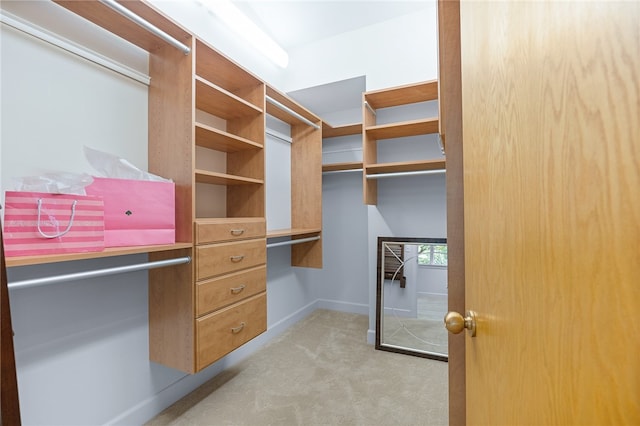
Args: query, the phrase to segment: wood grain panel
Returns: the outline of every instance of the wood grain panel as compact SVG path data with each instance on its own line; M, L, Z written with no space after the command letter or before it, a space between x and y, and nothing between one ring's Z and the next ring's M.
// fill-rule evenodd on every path
M365 132L372 138L377 140L413 136L436 133L438 132L439 128L438 118L432 118L428 119L423 119L400 122L389 124L370 126L365 127Z
M322 228L322 133L320 129L315 129L307 125L301 124L291 127L292 144L291 149L291 220L292 228ZM322 268L322 243L320 239L316 241L293 245L291 251L291 266ZM316 124L321 125L320 120Z
M366 92L365 96L365 100L374 109L391 107L408 104L433 100L438 99L438 80L432 80L423 82Z
M372 175L386 173L406 172L417 171L440 170L445 170L446 166L445 160L419 160L417 161L396 162L384 163L380 163L367 166L366 171L366 175Z
M210 149L226 152L232 152L250 149L262 149L263 145L248 139L244 138L225 132L204 124L196 123L195 126L195 142L197 146L201 146Z
M465 286L464 213L462 109L460 55L460 5L458 1L438 0L439 73L439 119L441 136L447 135L446 158L447 228L448 264L447 279L448 311L465 312ZM465 336L450 334L448 339L449 397L449 425L454 426L466 425L465 366Z
M363 132L363 166L365 170L370 165L377 163L377 140L366 132ZM377 180L368 180L365 173L363 173L363 203L370 205L377 205ZM364 104L366 101L366 95L363 94L363 126L364 128L375 125L376 121L375 114L368 108Z
M198 370L202 369L265 331L267 327L267 318L266 293L261 293L246 300L213 313L197 320L198 342Z
M261 80L209 45L199 38L196 43L196 56L197 60L195 68L195 73L202 78L239 96L243 97L238 93L247 87L254 87L262 84Z
M196 267L196 279L201 280L220 275L260 265L266 263L266 239L259 239L197 246L195 249Z
M363 169L363 162L343 162L341 163L324 164L322 167L323 172L335 171L354 170Z
M463 129L464 133L464 198L467 307L479 312L477 338L467 338L467 420L481 424L640 424L640 323L634 319L640 308L640 142L640 2L463 2L461 8Z
M192 75L194 55L186 56L169 45L152 53L149 59L149 72L152 80L149 89L148 158L149 172L171 179L175 182L176 205L176 242L192 242L194 213L193 188L194 184L193 169L194 155L192 142L194 138L193 119L194 112Z
M169 45L161 39L98 1L54 0L56 3L134 44L149 52L166 47L170 47L178 51L175 47ZM155 26L188 46L192 37L190 33L146 2L138 1L119 2L125 7ZM183 56L185 54L179 51Z
M211 279L197 282L196 287L196 315L200 316L234 303L253 295L266 291L266 266L261 266Z
M200 219L196 220L195 229L196 235L195 240L196 244L203 244L261 237L264 238L266 231L266 222L264 218L221 218L219 219Z
M343 136L362 134L362 123L349 124L345 125L341 125L333 127L327 123L323 121L322 128L322 138L331 138Z
M195 337L194 322L195 304L194 276L193 272L195 262L164 268L149 270L149 360L189 373L195 373ZM150 261L164 260L182 256L193 256L193 249L185 249L175 252L165 252L153 253L148 256Z

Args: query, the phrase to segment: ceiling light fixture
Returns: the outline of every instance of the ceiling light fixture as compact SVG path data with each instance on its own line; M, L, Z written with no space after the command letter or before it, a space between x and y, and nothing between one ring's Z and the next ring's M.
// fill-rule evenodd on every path
M281 47L263 31L250 19L228 0L198 0L203 6L229 26L232 30L245 39L263 54L280 67L286 68L288 64L288 55L285 50Z

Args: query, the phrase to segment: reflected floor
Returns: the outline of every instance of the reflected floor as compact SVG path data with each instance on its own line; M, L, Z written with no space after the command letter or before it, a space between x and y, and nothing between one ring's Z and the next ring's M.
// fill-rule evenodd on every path
M448 349L447 342L448 338L447 331L444 327L443 318L447 311L447 295L432 295L419 295L417 318L409 318L396 315L392 311L385 315L382 337L382 343L421 351L448 355Z

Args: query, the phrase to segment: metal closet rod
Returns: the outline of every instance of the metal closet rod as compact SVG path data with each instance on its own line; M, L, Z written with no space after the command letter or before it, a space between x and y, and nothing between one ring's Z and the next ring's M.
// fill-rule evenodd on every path
M374 179L390 177L397 177L406 176L419 175L434 174L445 173L445 170L425 170L421 171L399 172L374 174L370 174L365 177L368 179Z
M274 99L266 95L266 101L279 108L302 121L306 124L315 128L316 129L320 129L320 126L312 122L298 113L294 111L288 107Z
M177 258L143 263L81 272L19 281L7 284L9 289L14 289L31 287L56 283L104 276L122 273L132 272L182 264L191 262L191 256Z
M319 240L321 236L314 236L316 237L311 237L299 239L294 239L286 241L268 244L265 246L268 248L290 245L298 244L307 242Z
M143 28L162 39L168 43L182 51L186 56L191 52L190 48L173 37L152 24L118 3L114 0L98 0L103 4Z

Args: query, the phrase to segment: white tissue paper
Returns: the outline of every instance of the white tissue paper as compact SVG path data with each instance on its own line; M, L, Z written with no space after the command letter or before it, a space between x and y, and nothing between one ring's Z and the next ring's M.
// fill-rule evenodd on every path
M101 177L125 179L153 181L166 182L172 182L172 180L163 178L159 176L140 170L128 161L115 155L103 152L84 146L85 158L98 173Z
M93 179L89 174L83 173L58 172L54 173L50 173L38 176L30 176L18 178L12 178L13 186L16 191L62 194L87 195L84 188L92 183Z

